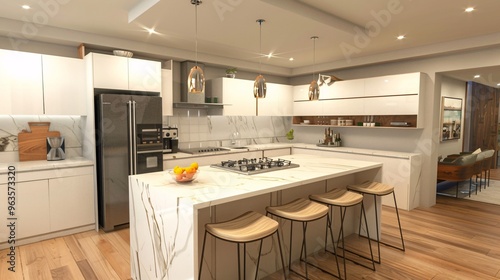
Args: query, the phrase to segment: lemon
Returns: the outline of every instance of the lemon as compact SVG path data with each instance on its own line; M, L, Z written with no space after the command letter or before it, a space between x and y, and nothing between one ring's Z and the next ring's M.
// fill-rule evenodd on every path
M191 163L190 167L195 169L196 170L197 170L199 166L197 162L192 162L194 163Z

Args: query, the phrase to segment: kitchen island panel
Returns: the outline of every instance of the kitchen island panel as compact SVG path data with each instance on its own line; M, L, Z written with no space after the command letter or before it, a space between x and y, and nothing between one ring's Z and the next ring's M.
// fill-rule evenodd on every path
M313 191L321 191L325 188L325 180L337 179L326 185L358 183L370 176L376 176L381 167L380 163L340 159L336 159L307 155L292 155L281 157L300 165L300 167L252 175L243 175L201 165L199 177L190 184L178 184L174 182L162 172L129 176L131 244L131 269L133 279L193 279L197 274L200 250L205 223L226 220L242 214L247 211L252 210L264 213L266 205L286 203L288 199L307 196ZM204 274L215 269L218 273L231 274L237 267L226 263L224 258L234 261L231 246L227 247L220 242L210 241L205 262ZM278 256L274 250L270 250L272 245L268 243L265 247L272 261L267 260L259 275L263 276L279 268ZM316 226L320 232L324 232L324 223L318 222ZM248 276L254 273L249 259ZM212 246L216 246L216 250L211 250ZM215 263L214 254L218 255ZM361 175L365 173L372 175Z

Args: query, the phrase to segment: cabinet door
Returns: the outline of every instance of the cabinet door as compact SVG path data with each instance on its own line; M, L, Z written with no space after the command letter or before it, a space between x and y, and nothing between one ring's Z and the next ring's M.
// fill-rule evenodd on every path
M47 180L37 180L39 181L18 182L15 187L15 217L18 219L14 221L16 225L15 232L16 239L24 238L38 235L50 232L49 221L49 205L48 182ZM7 184L0 184L0 200L3 202L2 205L6 205L7 197ZM3 225L0 229L0 242L6 241L9 235L10 229ZM8 222L7 217L8 217L7 207L3 208L0 214L0 216L3 221Z
M2 98L0 105L0 110L1 114L25 115L39 115L43 114L43 99L42 76L42 66L41 55L37 54L4 50L0 50L0 91Z
M50 230L55 231L82 226L95 223L93 181L93 175L80 175L78 176L49 179L50 209Z
M309 100L308 95L309 85L300 85L298 86L293 86L292 93L293 91L293 101L302 101Z
M128 60L128 86L129 90L145 91L152 92L161 92L161 79L162 81L161 72L161 62L146 60L130 58Z
M366 98L364 98L365 106L365 115L418 115L419 95L408 95L406 96L394 96Z
M128 58L124 57L93 53L93 76L94 88L128 90Z
M365 79L365 96L379 96L396 95L415 94L419 94L420 84L420 78L421 74L417 72L418 73L411 73L405 74L384 76Z
M279 84L267 83L267 91L266 98L260 99L258 104L259 116L289 116L293 115L293 101L292 86Z
M333 84L329 86L325 84L320 87L320 99L330 99L347 98L364 97L364 90L365 84L363 79L357 79L355 80L338 81Z
M83 59L78 59L63 57L43 55L42 58L43 71L44 109L45 114L52 115L86 115L86 78L85 63Z
M162 105L163 115L166 116L172 116L173 114L173 81L172 70L168 69L162 69L161 72L162 83L161 87L162 87L161 93L162 101Z
M319 102L322 106L321 113L323 115L345 115L349 116L354 115L363 115L365 110L365 99L335 99L333 100L323 100Z
M224 115L229 116L256 116L256 100L253 95L253 81L247 80L243 80L227 78L222 78L222 88L224 108Z

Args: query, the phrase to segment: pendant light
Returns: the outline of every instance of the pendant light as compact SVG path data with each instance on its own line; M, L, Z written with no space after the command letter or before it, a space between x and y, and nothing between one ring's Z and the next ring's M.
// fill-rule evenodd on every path
M313 41L313 71L312 80L310 84L308 93L309 99L310 100L317 100L319 99L320 89L318 84L315 78L315 46L316 40L320 37L316 36L311 37L311 38Z
M191 4L195 5L195 65L191 69L188 78L188 91L191 93L204 93L205 89L205 79L203 71L198 65L198 42L197 35L198 31L197 16L197 7L203 2L200 0L191 0Z
M260 72L261 72L261 59L262 53L261 48L261 31L262 23L266 21L263 19L259 19L255 21L260 24L259 25L259 55L259 74L255 79L253 92L256 99L261 98L265 98L266 96L267 87L265 79Z

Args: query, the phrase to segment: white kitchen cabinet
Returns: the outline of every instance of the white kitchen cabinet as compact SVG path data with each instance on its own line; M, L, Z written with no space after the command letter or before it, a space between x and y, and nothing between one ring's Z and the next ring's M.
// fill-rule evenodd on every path
M320 93L319 100L330 99L351 98L355 98L364 97L365 83L364 79L356 79L354 80L338 81L329 86L325 84L320 87Z
M259 99L258 108L258 116L293 116L293 87L289 85L278 84L272 83L267 83L267 91L266 98Z
M161 79L162 77L161 86L161 91L163 116L172 116L173 114L173 71L170 69L161 69Z
M17 239L44 234L50 232L49 201L48 183L47 180L41 180L37 181L16 182L15 189L15 205L14 216L9 216L6 203L1 203L5 206L0 213L0 217L7 223L11 221L16 225L14 233L17 246ZM10 234L10 229L3 225L0 229L0 243L5 242ZM7 202L7 184L0 184L0 198L2 202ZM17 220L6 220L13 217Z
M365 88L364 93L365 96L384 96L395 95L418 94L420 91L420 87L421 73L417 72L416 73L412 73L393 75L383 76L364 79Z
M311 116L318 115L322 114L322 105L318 100L314 101L310 101L308 98L308 93L309 85L302 85L298 86L293 86L292 92L293 96L293 116Z
M366 114L365 107L365 99L333 99L331 100L322 100L318 103L321 104L321 115L328 116L341 116L345 115L349 116L356 115L362 115Z
M10 115L39 115L43 114L42 64L42 56L38 54L5 50L0 50L0 89L2 100L0 103L0 110L1 114Z
M403 96L396 96L380 97L366 98L363 100L365 103L364 114L367 115L418 115L419 99L419 95L405 95Z
M92 53L93 69L93 82L94 88L128 90L128 58L124 57L101 54L96 53Z
M18 163L15 179L15 202L16 230L15 234L17 246L58 236L95 229L96 221L95 209L94 172L93 166L87 160L84 165L76 164L68 160L53 163L53 165L65 165L70 164L74 166L58 168L48 166L46 161L39 161L40 167L36 166L37 162L33 161L26 163ZM5 241L9 234L8 227L0 227L0 250L9 245ZM7 184L5 179L0 186L0 200L7 202ZM0 211L0 218L7 222L8 215L6 206L4 211ZM7 174L0 170L0 176L7 178ZM30 171L30 167L35 169Z
M93 65L93 84L94 88L124 90L144 91L155 92L161 92L161 62L124 57L95 53L91 53Z
M87 115L86 90L86 76L85 63L83 59L79 59L56 56L42 55L43 83L44 113L48 115Z
M162 89L161 84L161 63L156 61L138 59L132 58L128 58L128 84L129 90L140 91L157 92L161 92Z
M256 116L256 100L253 95L253 81L249 80L226 78L218 78L207 81L207 96L222 98L221 102L224 104L223 111L223 115L228 116Z
M95 223L94 202L94 198L92 168L88 166L87 170L89 174L59 178L49 179L50 211L50 231L56 231L72 228Z

